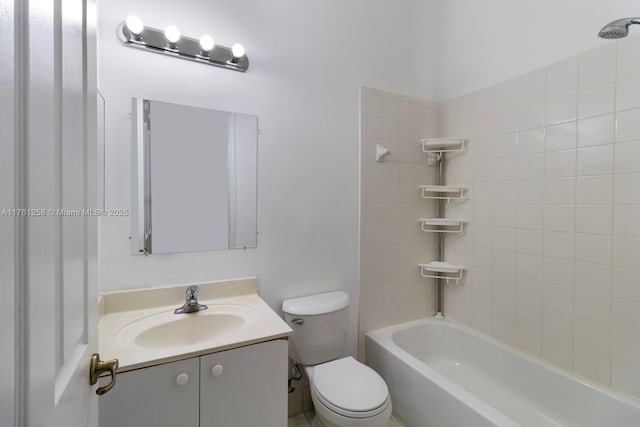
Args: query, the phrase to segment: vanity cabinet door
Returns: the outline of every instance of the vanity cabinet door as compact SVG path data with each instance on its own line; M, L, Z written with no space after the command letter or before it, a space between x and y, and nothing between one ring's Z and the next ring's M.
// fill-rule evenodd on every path
M199 358L193 358L187 360L179 361L117 374L116 386L109 392L100 398L99 418L101 427L198 427L199 417Z
M287 425L287 386L288 342L284 340L276 340L217 353L201 357L200 427L281 427Z

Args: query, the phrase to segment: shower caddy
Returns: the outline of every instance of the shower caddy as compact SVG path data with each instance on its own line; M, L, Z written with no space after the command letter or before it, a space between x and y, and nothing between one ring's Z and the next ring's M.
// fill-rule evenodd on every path
M421 229L425 232L437 233L437 259L428 263L418 265L422 277L437 279L437 312L435 317L443 318L443 285L452 282L457 283L462 279L465 268L459 265L455 265L445 261L444 257L445 251L445 237L447 233L455 234L464 232L465 226L465 221L445 217L445 202L465 200L467 188L461 186L445 185L445 161L446 153L464 152L469 139L461 138L432 138L420 140L422 151L427 154L428 166L438 166L437 185L421 185L419 189L423 198L435 200L437 204L438 218L420 218Z

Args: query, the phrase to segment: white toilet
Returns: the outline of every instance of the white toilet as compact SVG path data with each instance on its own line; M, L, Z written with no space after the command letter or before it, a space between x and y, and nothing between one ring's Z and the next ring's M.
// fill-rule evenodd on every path
M285 300L282 306L286 322L293 328L293 334L289 344L289 355L294 361L303 365L310 381L311 395L316 414L312 425L328 427L382 427L386 425L391 415L392 409L391 401L386 384L380 375L370 368L350 357L338 358L343 354L347 333L349 298L347 293L339 291Z

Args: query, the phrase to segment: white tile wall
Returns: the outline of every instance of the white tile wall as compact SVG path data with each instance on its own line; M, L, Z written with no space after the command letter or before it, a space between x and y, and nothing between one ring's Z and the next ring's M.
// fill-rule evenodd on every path
M435 170L426 166L426 157L417 141L422 138L436 136L437 108L414 99L364 87L361 92L361 226L360 269L360 313L359 317L360 343L359 358L364 359L363 336L367 331L392 324L432 315L435 311L433 281L419 277L417 263L432 261L435 253L435 238L430 234L420 231L418 217L435 217L434 202L420 198L418 186L422 184L434 184ZM463 114L470 118L482 107L482 96L477 96L467 104L468 111ZM392 151L383 162L375 162L375 144L383 144ZM481 124L473 123L474 127L479 135L487 132Z
M615 42L501 84L444 103L441 126L445 135L471 137L468 153L448 161L447 181L468 185L470 200L463 206L450 206L448 213L470 221L465 236L447 240L447 259L471 266L465 284L446 288L445 314L555 364L640 397L640 37ZM479 134L477 122L492 123L492 134L486 126Z

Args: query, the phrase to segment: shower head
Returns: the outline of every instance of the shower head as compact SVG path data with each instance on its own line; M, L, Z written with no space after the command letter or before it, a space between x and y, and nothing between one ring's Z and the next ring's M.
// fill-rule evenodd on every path
M640 18L634 18L624 18L615 20L609 23L600 30L598 36L605 39L617 39L622 38L628 36L628 27L632 24L640 24Z

